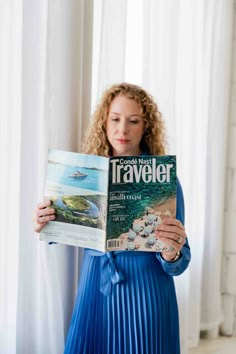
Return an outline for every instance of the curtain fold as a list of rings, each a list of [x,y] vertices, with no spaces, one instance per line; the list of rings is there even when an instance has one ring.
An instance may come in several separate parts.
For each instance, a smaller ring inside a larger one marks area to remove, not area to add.
[[[126,32],[127,0],[121,0],[117,1],[111,0],[96,0],[94,3],[94,42],[95,42],[93,54],[93,81],[92,104],[92,112],[94,109],[96,104],[104,90],[111,84],[118,82],[124,78],[125,66],[124,57],[125,59]]]
[[[0,347],[5,354],[24,353],[40,353],[55,354],[62,353],[71,315],[78,282],[82,251],[73,247],[57,245],[48,245],[38,240],[38,236],[33,232],[32,213],[37,203],[43,199],[44,180],[46,169],[48,147],[75,151],[79,150],[85,127],[88,123],[90,115],[93,0],[64,0],[53,2],[46,0],[40,0],[36,3],[29,0],[11,2],[3,7],[0,12],[1,32],[1,69],[1,95],[4,104],[1,108],[1,166],[5,174],[1,178],[1,194],[4,207],[1,241],[1,267],[0,281],[1,289],[0,316],[1,324]]]
[[[1,222],[0,243],[0,347],[2,352],[7,353],[14,353],[16,349],[16,337],[17,325],[16,321],[17,303],[19,247],[19,239],[15,236],[19,229],[19,225],[20,221],[19,217],[20,199],[19,191],[20,185],[19,181],[20,173],[20,155],[19,146],[21,142],[21,106],[22,102],[21,97],[21,73],[20,75],[22,49],[21,44],[22,22],[22,1],[15,0],[8,3],[6,2],[1,4],[0,17],[0,94],[0,164],[1,168],[0,179],[1,212],[0,217]]]
[[[206,162],[205,169],[206,197],[205,212],[206,218],[204,228],[205,241],[204,246],[202,276],[203,280],[202,295],[201,318],[201,329],[209,331],[213,333],[222,321],[221,277],[222,261],[222,245],[224,241],[223,216],[224,214],[224,195],[227,137],[227,131],[229,112],[230,83],[231,83],[230,75],[231,63],[232,39],[233,7],[233,1],[220,1],[216,4],[214,1],[206,10],[206,16],[209,20],[209,24],[211,35],[211,46],[209,41],[208,46],[211,47],[210,54],[208,84],[208,89],[207,96],[209,100],[208,105],[207,138]],[[214,273],[214,281],[209,281]]]

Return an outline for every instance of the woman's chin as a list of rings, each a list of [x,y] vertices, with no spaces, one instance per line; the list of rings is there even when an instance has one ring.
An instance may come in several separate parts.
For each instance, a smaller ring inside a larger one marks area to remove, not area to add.
[[[118,148],[120,149],[113,149],[113,156],[136,156],[140,155],[141,151],[142,150],[133,150],[122,148]]]

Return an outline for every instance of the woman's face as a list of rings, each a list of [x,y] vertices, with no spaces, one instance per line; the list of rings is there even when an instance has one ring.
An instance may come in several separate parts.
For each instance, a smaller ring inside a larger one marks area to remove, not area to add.
[[[112,147],[113,151],[112,150],[113,156],[126,156],[139,155],[141,152],[140,148],[140,144],[144,130],[144,122],[141,113],[140,108],[136,101],[120,95],[115,97],[110,106],[107,120],[106,125],[106,131],[108,139]]]

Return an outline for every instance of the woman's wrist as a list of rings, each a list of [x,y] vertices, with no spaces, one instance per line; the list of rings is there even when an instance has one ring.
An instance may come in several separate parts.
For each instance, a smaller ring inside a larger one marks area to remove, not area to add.
[[[173,262],[177,261],[180,257],[181,255],[180,251],[177,251],[177,252],[169,254],[167,253],[161,253],[162,258],[167,261],[169,262]]]

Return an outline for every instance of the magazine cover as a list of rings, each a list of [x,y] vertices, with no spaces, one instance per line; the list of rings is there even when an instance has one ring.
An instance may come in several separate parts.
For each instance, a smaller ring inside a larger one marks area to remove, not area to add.
[[[134,157],[110,158],[109,181],[108,210],[107,217],[107,249],[137,250],[144,251],[160,251],[167,250],[166,244],[157,239],[155,232],[158,225],[162,223],[162,219],[167,216],[175,218],[176,214],[176,156],[138,156]]]
[[[49,242],[54,242],[95,249],[103,252],[112,250],[143,251],[158,251],[167,250],[167,247],[156,238],[155,230],[165,216],[175,217],[176,209],[176,156],[140,156],[107,158],[103,157],[50,149],[48,156],[48,164],[45,188],[45,198],[52,200],[52,206],[56,211],[56,220],[50,222],[41,230],[40,239]]]

